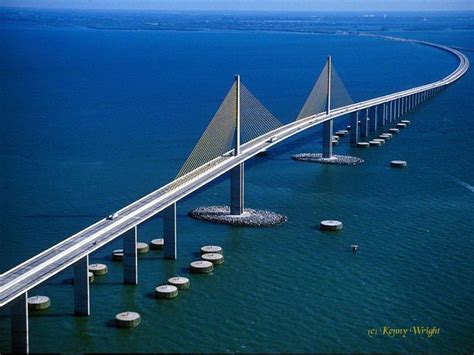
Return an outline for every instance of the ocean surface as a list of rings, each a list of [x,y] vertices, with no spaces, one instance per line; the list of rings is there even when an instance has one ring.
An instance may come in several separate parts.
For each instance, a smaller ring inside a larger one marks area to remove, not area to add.
[[[30,315],[30,349],[34,352],[169,352],[444,351],[472,351],[474,347],[474,161],[474,72],[471,68],[462,79],[404,117],[413,123],[382,147],[360,150],[349,147],[347,136],[335,148],[335,153],[355,155],[366,160],[362,166],[326,166],[292,161],[291,154],[320,151],[320,128],[314,128],[272,148],[267,157],[257,157],[246,163],[246,206],[271,210],[288,215],[288,223],[269,228],[242,228],[199,222],[186,216],[188,209],[204,205],[228,203],[229,180],[226,176],[178,203],[178,261],[163,260],[162,251],[152,251],[139,258],[139,286],[122,285],[122,264],[110,260],[111,251],[122,246],[118,240],[91,256],[91,262],[107,263],[110,272],[91,284],[91,317],[74,317],[70,269],[31,291],[29,295],[46,294],[52,299],[51,309]],[[161,31],[145,29],[91,26],[95,18],[82,13],[90,25],[63,20],[59,22],[11,20],[12,14],[0,8],[0,213],[0,269],[1,273],[173,179],[217,109],[233,81],[234,74],[239,73],[245,86],[284,124],[295,120],[328,55],[355,102],[438,80],[457,68],[456,58],[444,52],[424,46],[355,35],[240,30],[223,26],[197,31]],[[372,32],[415,38],[466,48],[474,48],[472,16],[468,26],[459,27],[458,15],[444,16],[444,28],[418,27],[421,16],[386,23]],[[224,248],[225,262],[210,275],[188,275],[187,267],[204,244],[217,244]],[[153,298],[154,288],[176,274],[191,278],[191,288],[172,301],[159,301]],[[116,314],[127,309],[140,312],[143,324],[132,330],[116,329],[110,324]],[[439,335],[386,336],[380,331],[383,327],[408,328],[416,326],[439,327]],[[10,352],[10,325],[7,306],[0,310],[0,352]],[[139,227],[139,240],[147,242],[162,235],[161,216]],[[320,232],[318,226],[322,219],[339,219],[345,228],[336,234]],[[407,169],[391,169],[388,164],[393,159],[408,160]],[[347,126],[347,117],[335,120],[336,129]],[[359,252],[353,255],[349,246],[359,244]],[[464,52],[474,64],[474,52]],[[368,336],[373,328],[380,330],[376,336]]]

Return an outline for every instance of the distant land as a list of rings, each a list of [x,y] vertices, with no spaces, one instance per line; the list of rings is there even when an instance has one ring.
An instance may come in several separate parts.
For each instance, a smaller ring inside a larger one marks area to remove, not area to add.
[[[278,31],[292,32],[331,33],[346,31],[354,32],[387,31],[397,30],[412,31],[465,30],[474,30],[474,12],[346,12],[221,12],[199,11],[143,11],[121,10],[65,10],[10,8],[0,8],[0,24],[18,24],[30,26],[69,26],[95,29],[132,30],[165,30],[188,31],[225,30]]]

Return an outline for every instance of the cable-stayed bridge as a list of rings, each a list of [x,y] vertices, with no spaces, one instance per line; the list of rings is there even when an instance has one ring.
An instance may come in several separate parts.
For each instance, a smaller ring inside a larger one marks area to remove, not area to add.
[[[460,64],[451,74],[435,82],[361,102],[353,103],[332,65],[330,57],[309,95],[300,113],[294,122],[284,125],[276,119],[240,81],[240,77],[236,76],[235,81],[207,128],[174,180],[116,212],[111,218],[105,218],[0,275],[0,307],[11,304],[12,348],[14,352],[28,352],[28,314],[27,295],[30,290],[70,266],[74,269],[75,314],[80,315],[90,315],[90,299],[88,275],[89,255],[120,236],[123,240],[124,283],[137,285],[137,226],[162,211],[164,220],[164,258],[175,259],[177,255],[176,203],[196,190],[229,171],[231,180],[230,203],[232,215],[241,215],[244,210],[244,163],[259,153],[292,136],[319,124],[323,124],[323,156],[332,157],[333,120],[351,114],[350,142],[354,144],[380,127],[399,118],[464,75],[470,64],[465,55],[455,49],[427,42],[386,37],[393,40],[406,41],[441,49],[457,57]]]

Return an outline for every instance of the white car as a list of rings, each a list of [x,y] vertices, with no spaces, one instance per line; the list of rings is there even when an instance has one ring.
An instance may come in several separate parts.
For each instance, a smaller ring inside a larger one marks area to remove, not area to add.
[[[271,143],[272,143],[276,141],[278,139],[276,138],[278,137],[274,136],[272,137],[266,142]]]
[[[118,213],[116,212],[112,214],[111,214],[106,217],[107,220],[114,220],[117,216],[118,218]]]

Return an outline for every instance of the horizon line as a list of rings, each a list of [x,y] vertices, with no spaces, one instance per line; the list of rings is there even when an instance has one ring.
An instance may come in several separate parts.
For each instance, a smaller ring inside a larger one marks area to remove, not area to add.
[[[396,10],[317,10],[296,10],[292,9],[280,10],[261,10],[239,9],[241,10],[231,9],[220,10],[214,9],[167,9],[145,8],[97,8],[75,7],[42,7],[20,6],[0,5],[0,9],[10,9],[33,10],[69,10],[92,11],[133,11],[174,12],[200,12],[223,13],[289,13],[287,12],[296,13],[369,13],[367,12],[376,13],[445,13],[443,12],[452,13],[459,12],[474,13],[474,9],[443,9],[421,10],[400,9]]]

